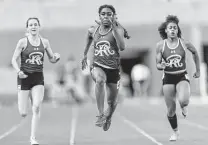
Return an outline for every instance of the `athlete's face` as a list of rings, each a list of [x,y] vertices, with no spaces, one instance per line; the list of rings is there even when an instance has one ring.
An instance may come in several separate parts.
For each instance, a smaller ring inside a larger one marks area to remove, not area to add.
[[[100,13],[100,15],[99,13],[100,19],[102,23],[102,24],[107,26],[111,25],[110,18],[112,20],[114,16],[114,14],[110,8],[103,8]]]
[[[35,19],[30,19],[28,22],[28,27],[27,28],[28,32],[32,35],[36,35],[40,32],[39,31],[40,26],[37,20]]]
[[[178,34],[178,27],[176,23],[171,22],[169,23],[168,24],[165,31],[167,33],[167,37],[170,38],[176,38]]]

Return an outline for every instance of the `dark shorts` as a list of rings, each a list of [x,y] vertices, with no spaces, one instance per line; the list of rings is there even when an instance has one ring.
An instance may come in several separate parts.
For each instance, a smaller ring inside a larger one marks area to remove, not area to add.
[[[177,74],[169,74],[165,73],[162,80],[163,81],[163,85],[168,84],[172,84],[176,85],[181,81],[186,81],[190,83],[190,82],[187,72],[183,72],[185,73]]]
[[[106,83],[113,83],[117,84],[119,82],[120,78],[120,70],[118,69],[108,69],[103,67],[96,64],[92,64],[94,65],[90,68],[90,73],[94,67],[98,67],[102,69],[105,73],[107,78]]]
[[[18,84],[18,89],[23,90],[29,90],[33,87],[37,85],[44,85],[44,79],[43,72],[37,72],[31,73],[23,72],[29,76],[27,78],[21,79],[19,77],[17,78]]]

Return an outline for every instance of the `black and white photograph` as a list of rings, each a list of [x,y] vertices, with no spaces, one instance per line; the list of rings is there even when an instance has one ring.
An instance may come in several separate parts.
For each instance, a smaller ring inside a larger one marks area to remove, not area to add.
[[[208,45],[208,0],[202,0],[0,0],[0,123],[0,145],[208,145],[208,140]]]

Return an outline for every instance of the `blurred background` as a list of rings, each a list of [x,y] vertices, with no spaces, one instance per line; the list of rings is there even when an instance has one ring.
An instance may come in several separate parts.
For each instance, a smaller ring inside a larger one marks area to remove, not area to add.
[[[45,100],[49,97],[64,96],[61,85],[64,73],[67,69],[67,64],[73,63],[74,71],[70,72],[78,85],[78,91],[81,98],[86,97],[86,93],[93,98],[93,84],[88,71],[81,72],[81,63],[85,42],[87,29],[91,26],[95,24],[95,20],[99,19],[98,14],[98,9],[100,5],[107,4],[111,4],[115,7],[119,21],[127,30],[131,38],[126,41],[126,51],[121,52],[122,76],[122,85],[120,93],[121,96],[130,98],[135,97],[141,97],[154,98],[162,96],[161,90],[162,80],[161,82],[162,73],[156,69],[155,60],[155,47],[160,38],[157,28],[165,19],[168,14],[177,15],[180,20],[179,24],[182,30],[182,34],[183,38],[193,43],[199,52],[201,64],[201,79],[193,79],[193,74],[196,70],[190,53],[188,53],[187,62],[188,71],[191,81],[191,92],[193,96],[207,98],[207,75],[208,53],[208,19],[205,14],[208,13],[208,0],[117,0],[0,0],[0,45],[1,49],[0,58],[0,99],[6,101],[16,99],[17,88],[16,79],[16,74],[11,65],[11,60],[17,41],[25,35],[26,29],[26,20],[30,17],[39,17],[41,25],[41,35],[49,39],[53,51],[61,53],[61,59],[59,63],[55,64],[50,64],[46,57],[44,68],[45,73],[46,93]],[[144,90],[137,93],[134,89],[134,79],[143,79],[148,82],[144,86]],[[137,67],[134,73],[132,68],[138,64],[142,64],[142,67]],[[142,74],[143,78],[139,78],[133,74],[138,71],[136,74]]]

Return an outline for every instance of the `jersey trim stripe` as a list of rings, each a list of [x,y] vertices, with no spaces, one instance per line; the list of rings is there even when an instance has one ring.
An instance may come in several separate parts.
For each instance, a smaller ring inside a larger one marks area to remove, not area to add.
[[[116,69],[111,67],[98,63],[99,62],[97,62],[93,62],[100,66],[108,69]]]
[[[183,70],[175,71],[164,71],[165,73],[170,74],[180,74],[188,70],[184,69]]]

